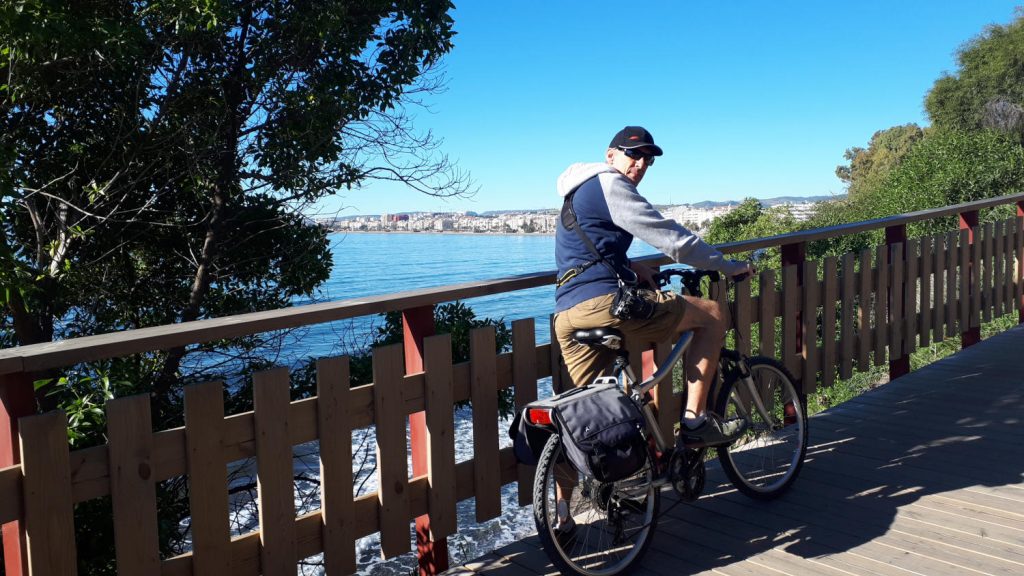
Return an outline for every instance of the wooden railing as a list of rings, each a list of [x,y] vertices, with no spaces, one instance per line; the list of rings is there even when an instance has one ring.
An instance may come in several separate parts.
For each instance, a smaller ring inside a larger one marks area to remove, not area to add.
[[[519,481],[519,504],[530,503],[531,470],[516,463],[509,449],[498,449],[498,392],[512,386],[519,407],[537,397],[537,380],[550,376],[557,390],[565,377],[556,345],[536,342],[533,319],[514,320],[512,352],[496,354],[493,327],[471,332],[471,360],[453,365],[449,335],[433,335],[432,306],[438,303],[552,284],[553,272],[110,334],[0,351],[0,458],[0,509],[7,574],[76,574],[74,504],[110,495],[119,574],[294,574],[296,561],[323,552],[328,574],[355,570],[355,539],[378,532],[384,557],[409,552],[409,524],[416,518],[421,571],[434,573],[447,565],[444,537],[457,531],[455,503],[474,497],[478,522],[501,514],[500,486]],[[737,322],[737,345],[747,352],[756,333],[759,353],[779,357],[801,380],[804,393],[888,360],[893,376],[909,368],[906,358],[915,348],[959,334],[964,347],[976,341],[980,323],[1016,310],[1024,323],[1024,193],[959,206],[719,246],[726,253],[781,246],[784,266],[778,279],[773,271],[762,271],[756,296],[748,280],[737,285],[729,309]],[[374,349],[373,384],[350,388],[347,357],[317,361],[318,396],[290,403],[288,370],[276,369],[254,375],[254,411],[225,417],[221,382],[185,386],[184,427],[152,432],[148,395],[119,398],[107,403],[108,444],[69,452],[64,414],[58,411],[33,416],[32,373],[84,362],[389,311],[403,311],[406,343]],[[188,476],[193,550],[171,558],[160,558],[157,533],[157,483],[179,476]],[[260,530],[232,537],[229,526],[226,464],[255,456]],[[293,446],[319,440],[321,508],[296,518],[292,477]],[[351,433],[374,425],[378,451],[378,491],[353,498]],[[806,242],[885,228],[887,243],[861,253],[804,262]],[[453,404],[472,399],[474,458],[456,464],[453,428]],[[962,230],[907,240],[907,223],[959,214]],[[669,434],[680,400],[669,388],[656,391],[662,427]],[[1018,217],[979,226],[977,211],[1003,204],[1016,204]],[[666,354],[670,343],[630,343],[643,356],[645,374]],[[413,471],[407,470],[406,418],[411,420]]]

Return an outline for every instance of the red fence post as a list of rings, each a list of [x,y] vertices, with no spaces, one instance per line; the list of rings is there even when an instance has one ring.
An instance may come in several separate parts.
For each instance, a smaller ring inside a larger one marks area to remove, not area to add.
[[[36,409],[33,384],[27,373],[0,374],[0,469],[21,463],[18,434],[18,418],[34,414]],[[16,521],[2,525],[2,537],[4,549],[4,567],[7,576],[25,576],[29,574],[24,522]]]
[[[902,356],[898,358],[889,357],[889,374],[890,380],[895,379],[910,372],[909,355],[905,353],[906,347],[901,345]],[[897,243],[903,243],[903,256],[906,257],[906,227],[904,223],[899,225],[891,226],[885,228],[885,233],[886,245],[890,246]],[[899,298],[903,301],[904,296],[903,291],[907,289],[907,285],[904,284],[901,289],[895,292],[899,294]],[[879,262],[878,267],[894,263],[891,262],[887,263]],[[888,306],[889,313],[891,316],[892,306],[891,301]],[[890,317],[890,322],[898,320]],[[886,251],[888,259],[891,252]],[[906,339],[908,335],[902,335]]]
[[[1018,252],[1017,257],[1018,266],[1017,281],[1018,286],[1024,285],[1024,252]],[[1023,295],[1018,303],[1018,319],[1019,323],[1024,324],[1024,297]],[[1024,200],[1017,201],[1017,217],[1024,217]]]
[[[423,339],[435,333],[433,305],[428,305],[402,311],[405,367],[406,374],[413,374],[423,371]],[[430,540],[430,517],[426,514],[416,518],[416,539],[420,576],[433,576],[448,569],[448,554],[446,539]],[[413,478],[428,474],[428,438],[425,411],[410,415],[410,445],[412,458]]]
[[[972,248],[976,240],[976,231],[978,227],[979,219],[979,214],[977,210],[959,213],[959,230],[968,230],[968,241]],[[961,334],[962,348],[966,348],[980,342],[980,326],[972,327],[969,325],[962,327]],[[979,264],[973,261],[973,249],[971,252],[972,256],[968,270],[961,272],[969,275],[968,285],[970,288],[970,294],[961,294],[961,298],[965,298],[972,297],[974,292],[977,288],[975,280],[978,272]]]

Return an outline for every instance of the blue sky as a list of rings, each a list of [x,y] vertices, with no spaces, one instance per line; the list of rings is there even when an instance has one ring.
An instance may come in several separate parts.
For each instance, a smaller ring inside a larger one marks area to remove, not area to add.
[[[648,172],[639,189],[652,203],[687,203],[710,200],[839,194],[845,189],[833,173],[847,148],[866,145],[874,131],[909,122],[927,125],[923,99],[937,77],[956,70],[955,50],[991,24],[1009,24],[1022,0],[843,1],[590,1],[456,0],[454,49],[443,61],[448,90],[428,99],[429,111],[415,109],[417,126],[444,139],[443,151],[469,172],[479,189],[473,198],[442,200],[404,189],[397,183],[373,183],[361,189],[347,191],[321,204],[322,211],[347,215],[408,211],[472,211],[557,208],[556,177],[573,161],[601,161],[610,136],[629,123],[647,127],[666,153]]]

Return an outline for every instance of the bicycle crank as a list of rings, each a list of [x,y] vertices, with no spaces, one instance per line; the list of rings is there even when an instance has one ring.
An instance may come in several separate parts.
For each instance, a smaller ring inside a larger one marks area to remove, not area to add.
[[[690,449],[677,450],[673,455],[670,464],[670,482],[675,490],[684,501],[691,502],[696,500],[702,493],[705,487],[706,471],[703,458],[706,448],[696,450]]]

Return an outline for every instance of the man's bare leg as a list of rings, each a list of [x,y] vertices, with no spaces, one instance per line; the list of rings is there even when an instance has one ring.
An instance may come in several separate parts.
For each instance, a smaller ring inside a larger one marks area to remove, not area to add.
[[[690,330],[694,333],[693,340],[687,351],[687,362],[684,368],[687,382],[686,416],[699,416],[706,411],[708,394],[711,388],[726,330],[724,314],[719,303],[711,300],[684,295],[687,305],[678,328],[680,332]]]

